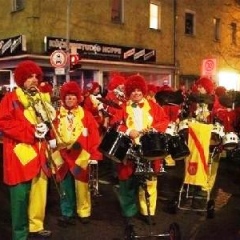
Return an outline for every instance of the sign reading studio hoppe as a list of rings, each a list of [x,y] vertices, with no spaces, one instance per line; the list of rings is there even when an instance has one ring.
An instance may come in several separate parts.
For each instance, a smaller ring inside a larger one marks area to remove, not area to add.
[[[11,56],[18,55],[27,51],[26,44],[26,39],[25,35],[20,35],[4,39],[0,39],[0,57]]]
[[[156,63],[156,51],[152,49],[139,48],[113,45],[99,43],[74,40],[69,40],[69,49],[75,49],[78,54],[83,58],[99,60],[120,61],[132,62],[141,63]],[[54,51],[58,49],[66,50],[66,43],[67,45],[66,39],[60,38],[49,37],[45,37],[44,44],[45,42],[45,49],[46,53],[50,54]]]

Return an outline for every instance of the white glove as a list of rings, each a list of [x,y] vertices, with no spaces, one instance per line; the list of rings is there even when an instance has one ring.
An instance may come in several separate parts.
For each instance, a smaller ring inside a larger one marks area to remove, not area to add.
[[[48,141],[50,148],[54,149],[58,146],[57,145],[56,139],[52,139]]]
[[[40,123],[36,125],[35,133],[35,137],[38,138],[42,139],[46,137],[45,136],[49,129],[45,123]]]

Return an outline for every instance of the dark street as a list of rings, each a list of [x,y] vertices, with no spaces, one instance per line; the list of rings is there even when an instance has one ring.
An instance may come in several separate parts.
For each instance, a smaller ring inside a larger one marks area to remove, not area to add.
[[[135,235],[140,236],[145,236],[144,239],[171,239],[167,236],[165,237],[152,237],[155,235],[168,234],[170,225],[175,222],[179,226],[182,240],[235,240],[240,239],[240,193],[239,164],[237,159],[222,159],[214,188],[211,193],[212,197],[215,202],[215,216],[211,219],[207,218],[206,211],[199,212],[192,210],[184,210],[176,209],[176,212],[170,212],[171,200],[178,196],[178,193],[182,183],[184,165],[183,161],[178,161],[176,167],[170,169],[166,169],[166,173],[159,176],[157,212],[156,215],[156,225],[150,227],[143,222],[139,218],[134,219],[134,227]],[[117,189],[112,183],[108,184],[110,177],[110,163],[107,159],[99,165],[99,177],[100,181],[99,190],[102,196],[94,197],[93,202],[93,210],[90,224],[83,224],[79,222],[74,226],[70,226],[66,228],[62,228],[57,225],[57,219],[59,215],[58,195],[52,180],[50,180],[49,189],[48,202],[46,214],[46,229],[50,229],[53,233],[51,239],[54,240],[91,240],[97,239],[106,240],[124,240],[124,222],[121,215],[117,197]],[[11,227],[9,207],[9,200],[7,187],[1,183],[0,192],[0,212],[1,216],[0,225],[0,240],[11,240]]]

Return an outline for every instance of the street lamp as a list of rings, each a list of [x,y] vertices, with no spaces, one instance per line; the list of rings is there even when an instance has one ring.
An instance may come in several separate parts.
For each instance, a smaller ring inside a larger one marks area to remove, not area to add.
[[[67,5],[66,22],[66,51],[68,60],[66,66],[66,82],[69,82],[70,80],[70,14],[71,4],[71,0],[67,0]]]

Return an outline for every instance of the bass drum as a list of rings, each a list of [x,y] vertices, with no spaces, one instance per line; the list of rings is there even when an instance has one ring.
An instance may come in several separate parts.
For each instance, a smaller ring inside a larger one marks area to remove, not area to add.
[[[160,157],[164,157],[167,155],[167,151],[168,147],[167,142],[168,142],[167,137],[165,134],[157,132],[151,132],[153,131],[146,133],[142,136],[140,137],[140,141],[141,149],[143,157],[144,157],[149,160],[155,160],[155,159]]]
[[[179,160],[183,160],[188,156],[190,155],[190,152],[188,147],[183,136],[179,135],[175,135],[170,138],[168,144],[169,148],[169,152],[172,157],[175,161]]]
[[[119,163],[125,160],[127,156],[127,154],[132,145],[132,142],[130,138],[123,133],[119,132],[117,132],[113,129],[108,129],[103,138],[99,146],[99,151],[103,153],[105,156],[114,161]]]
[[[238,145],[239,139],[237,135],[238,134],[236,134],[233,132],[229,132],[228,134],[227,132],[223,138],[223,148],[226,150],[231,150],[235,149]]]

